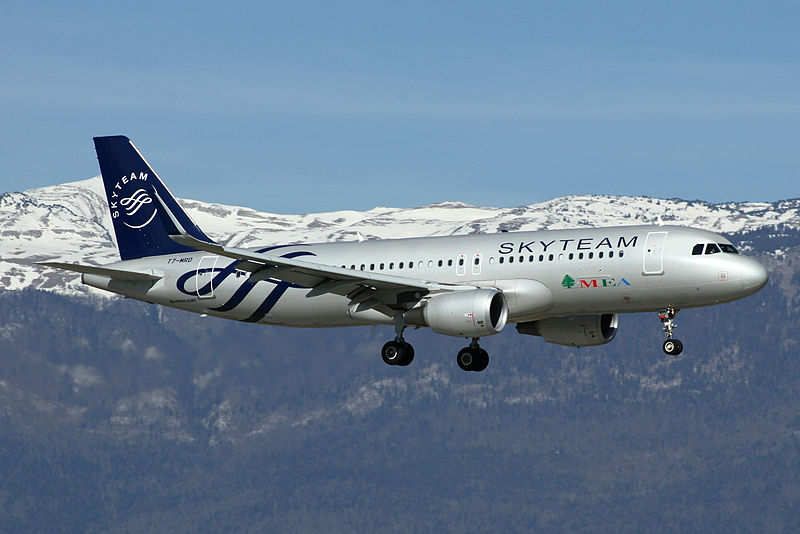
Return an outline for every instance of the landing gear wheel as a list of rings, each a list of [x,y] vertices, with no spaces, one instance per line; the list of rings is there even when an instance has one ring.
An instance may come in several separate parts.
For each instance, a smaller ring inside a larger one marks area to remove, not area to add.
[[[384,362],[389,365],[406,366],[412,362],[414,357],[414,349],[410,344],[404,341],[388,341],[383,347],[381,351],[381,356]]]
[[[489,360],[488,353],[483,349],[479,347],[466,347],[457,354],[457,363],[460,369],[464,371],[471,371],[478,372],[482,371],[488,366]]]
[[[668,355],[672,356],[676,356],[682,353],[683,348],[682,341],[675,339],[668,339],[664,341],[662,347],[664,352]]]
[[[404,341],[399,343],[402,345],[402,357],[400,361],[395,365],[402,366],[407,366],[413,361],[414,357],[414,350],[412,345]]]
[[[475,368],[472,370],[476,372],[480,372],[484,370],[488,366],[489,362],[489,356],[486,350],[481,348],[479,351],[479,356],[476,362]]]
[[[472,367],[476,358],[472,348],[467,347],[460,350],[457,356],[457,363],[460,369],[464,371],[473,371]]]
[[[398,342],[392,341],[388,341],[383,347],[381,351],[381,356],[384,362],[389,365],[396,365],[400,361],[401,351]]]

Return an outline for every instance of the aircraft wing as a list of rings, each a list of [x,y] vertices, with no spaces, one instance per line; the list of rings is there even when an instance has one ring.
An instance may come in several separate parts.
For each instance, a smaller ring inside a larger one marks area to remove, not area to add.
[[[185,233],[169,236],[177,242],[195,249],[239,260],[237,268],[253,273],[250,280],[255,282],[261,280],[272,279],[290,282],[311,289],[306,296],[310,298],[328,293],[342,295],[351,299],[350,306],[356,306],[356,311],[375,309],[391,317],[395,310],[408,308],[429,293],[472,289],[476,286],[444,284],[433,281],[396,276],[343,268],[221,245],[200,240]]]
[[[160,197],[157,191],[152,192],[161,209],[157,210],[170,238],[175,241],[191,248],[238,260],[237,268],[251,272],[251,281],[274,279],[292,283],[311,289],[306,296],[310,298],[330,293],[348,297],[356,312],[374,309],[392,318],[397,311],[410,308],[428,293],[475,289],[473,285],[443,284],[436,282],[344,268],[221,245],[196,238],[187,231]]]

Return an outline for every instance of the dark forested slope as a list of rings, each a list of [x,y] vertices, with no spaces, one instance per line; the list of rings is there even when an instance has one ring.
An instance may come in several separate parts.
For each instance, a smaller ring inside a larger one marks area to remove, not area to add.
[[[453,359],[462,341],[419,331],[409,332],[418,354],[410,368],[385,367],[377,353],[391,329],[291,330],[220,321],[124,300],[104,304],[32,291],[5,292],[0,298],[0,528],[9,532],[354,531],[518,531],[623,532],[800,531],[800,414],[797,300],[798,254],[790,250],[780,257],[763,256],[771,271],[770,285],[754,297],[720,307],[680,312],[678,334],[688,347],[678,359],[667,359],[660,350],[660,324],[655,314],[622,316],[620,335],[608,346],[582,349],[560,348],[510,330],[483,341],[493,359],[484,373],[462,373]]]

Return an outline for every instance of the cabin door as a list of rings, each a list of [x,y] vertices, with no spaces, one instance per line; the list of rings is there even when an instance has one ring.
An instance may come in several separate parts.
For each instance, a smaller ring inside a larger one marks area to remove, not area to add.
[[[643,275],[660,275],[664,273],[663,264],[663,260],[664,248],[667,236],[667,231],[661,231],[657,232],[648,232],[644,249],[643,270]]]

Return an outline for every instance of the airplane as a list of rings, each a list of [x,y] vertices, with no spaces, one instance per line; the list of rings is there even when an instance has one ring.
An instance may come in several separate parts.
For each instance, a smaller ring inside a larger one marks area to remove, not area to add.
[[[93,138],[121,260],[100,266],[45,261],[42,265],[81,273],[84,284],[135,299],[211,316],[259,324],[312,328],[393,324],[395,336],[381,349],[381,358],[389,365],[408,366],[414,358],[414,347],[403,338],[406,328],[430,327],[436,333],[472,340],[457,353],[456,363],[464,371],[483,371],[490,361],[478,339],[499,333],[509,324],[515,324],[518,333],[543,337],[546,342],[575,347],[604,345],[616,336],[620,313],[657,312],[666,338],[661,347],[667,355],[678,356],[684,344],[673,336],[678,310],[725,303],[754,294],[768,282],[768,273],[760,263],[739,253],[729,239],[709,231],[677,226],[625,226],[415,238],[366,240],[316,244],[297,243],[250,248],[227,247],[212,240],[190,218],[131,141],[125,135]]]

